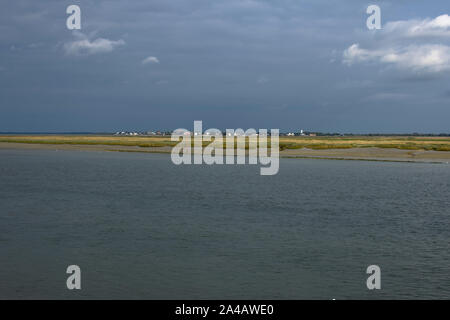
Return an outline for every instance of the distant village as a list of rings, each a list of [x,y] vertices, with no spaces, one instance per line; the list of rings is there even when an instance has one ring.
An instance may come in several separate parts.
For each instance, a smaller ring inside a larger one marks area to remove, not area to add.
[[[450,133],[441,133],[437,134],[429,133],[369,133],[360,134],[354,133],[334,133],[314,132],[301,130],[294,132],[280,132],[279,135],[282,136],[303,136],[307,137],[324,136],[407,136],[418,136],[441,137],[450,137]],[[113,134],[117,136],[172,136],[172,131],[163,131],[147,131],[143,132],[133,131],[119,131]],[[185,133],[189,135],[195,136],[196,134],[189,132]],[[222,132],[225,137],[227,132]],[[268,131],[268,135],[270,135],[270,131]],[[235,136],[239,135],[235,133]]]
[[[144,132],[124,131],[119,131],[115,133],[115,135],[120,136],[171,136],[173,132],[169,131],[148,131]],[[279,136],[317,136],[318,134],[319,133],[304,131],[305,130],[300,130],[297,132],[280,132]],[[197,135],[195,132],[194,134],[191,132],[187,132],[184,134],[189,135]],[[238,136],[241,134],[237,133],[234,133],[234,136]],[[226,136],[226,132],[222,132],[223,135]],[[268,132],[268,135],[270,135],[270,132]],[[337,134],[335,135],[339,135],[341,134]]]
[[[169,136],[173,133],[169,131],[151,131],[143,132],[125,131],[118,131],[120,132],[116,132],[115,135],[126,136]]]

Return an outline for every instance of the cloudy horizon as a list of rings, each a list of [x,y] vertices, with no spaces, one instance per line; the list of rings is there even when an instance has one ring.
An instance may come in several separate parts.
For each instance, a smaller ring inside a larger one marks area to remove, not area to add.
[[[424,1],[362,1],[224,0],[140,0],[131,2],[98,0],[61,1],[51,0],[41,1],[20,0],[4,4],[0,16],[0,110],[0,132],[110,132],[124,130],[143,131],[161,129],[190,128],[195,120],[202,120],[207,128],[279,128],[284,131],[299,130],[351,133],[449,133],[450,103],[449,73],[450,66],[450,6],[444,0],[431,3]],[[368,30],[366,26],[366,9],[371,3],[381,7],[382,30]],[[66,7],[76,3],[81,9],[82,30],[68,30],[66,26]]]

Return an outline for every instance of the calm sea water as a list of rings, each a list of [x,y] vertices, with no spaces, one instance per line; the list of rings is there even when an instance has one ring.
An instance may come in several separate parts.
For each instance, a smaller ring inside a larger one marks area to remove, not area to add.
[[[258,166],[174,166],[168,155],[94,152],[0,150],[0,298],[44,298],[233,299],[319,299],[450,298],[450,165],[349,161],[283,159],[277,176],[260,176]],[[73,264],[80,265],[82,272],[82,288],[79,292],[66,290],[66,267]],[[366,267],[373,264],[380,265],[382,289],[370,291],[366,288]]]

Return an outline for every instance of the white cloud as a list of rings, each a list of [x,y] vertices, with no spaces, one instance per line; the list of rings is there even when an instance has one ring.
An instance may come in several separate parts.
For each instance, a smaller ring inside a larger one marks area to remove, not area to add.
[[[415,20],[397,21],[387,23],[384,28],[383,32],[388,33],[395,35],[396,34],[401,37],[450,37],[450,16],[446,14],[437,17],[434,19]]]
[[[418,73],[437,73],[450,70],[450,45],[450,17],[447,15],[442,15],[434,19],[399,21],[389,22],[380,32],[378,38],[372,38],[370,44],[373,49],[362,48],[358,43],[353,44],[344,51],[342,59],[344,63],[350,66],[356,63],[367,62],[374,62],[388,65],[392,65],[400,69],[406,70]]]
[[[374,61],[382,63],[395,65],[399,68],[418,72],[422,71],[429,72],[438,72],[450,70],[450,47],[443,45],[413,45],[397,49],[391,48],[387,48],[376,50],[369,50],[360,48],[358,44],[354,44],[344,51],[343,60],[348,66],[358,62],[370,61]]]
[[[89,40],[84,34],[78,33],[74,35],[79,39],[65,44],[64,47],[66,54],[71,55],[88,55],[102,53],[107,53],[113,51],[116,47],[126,44],[122,39],[116,41],[103,38],[98,38],[94,40]]]
[[[359,44],[353,44],[343,52],[343,62],[348,65],[351,65],[358,62],[372,60],[377,57],[378,54],[376,52],[372,52],[368,50],[360,48]]]
[[[148,57],[143,60],[142,59],[142,64],[150,64],[159,63],[159,59],[153,56],[150,56]]]

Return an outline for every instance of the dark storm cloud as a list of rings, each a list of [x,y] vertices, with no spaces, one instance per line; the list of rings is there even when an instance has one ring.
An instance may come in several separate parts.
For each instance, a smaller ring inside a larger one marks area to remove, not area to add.
[[[365,51],[400,43],[393,37],[383,37],[367,30],[365,9],[370,4],[359,1],[224,0],[44,1],[21,0],[4,4],[0,13],[0,102],[1,108],[0,131],[91,131],[189,127],[195,119],[204,120],[206,126],[219,128],[256,127],[334,131],[379,131],[390,132],[413,131],[448,131],[447,122],[440,119],[449,118],[448,99],[442,92],[447,90],[448,76],[444,74],[412,74],[408,70],[387,66],[376,59],[350,65],[343,63],[343,52],[357,42]],[[449,12],[444,1],[437,1],[424,7],[425,0],[412,4],[407,1],[377,1],[382,10],[383,24],[394,21],[433,18]],[[75,32],[66,29],[66,7],[71,4],[80,5],[82,13],[82,30]],[[415,40],[418,45],[428,42],[426,37]],[[437,43],[448,45],[441,37]]]

